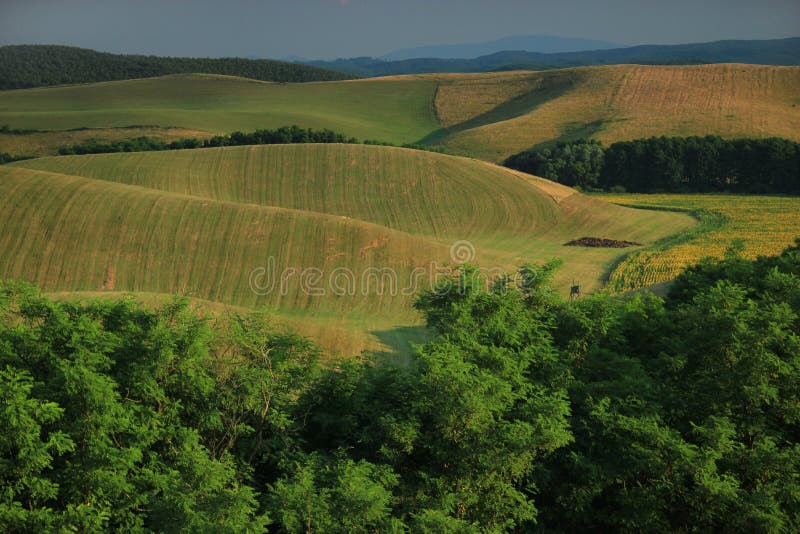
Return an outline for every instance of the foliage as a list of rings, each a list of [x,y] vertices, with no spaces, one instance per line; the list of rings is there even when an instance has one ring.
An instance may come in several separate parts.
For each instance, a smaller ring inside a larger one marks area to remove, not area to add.
[[[16,156],[6,153],[0,153],[0,165],[17,161],[22,161],[28,159],[32,158],[28,156]]]
[[[257,412],[242,388],[236,403],[226,404],[219,390],[225,383],[220,380],[213,332],[207,322],[188,310],[185,301],[177,301],[151,313],[127,301],[81,304],[51,303],[26,286],[7,285],[0,288],[2,323],[0,330],[0,353],[3,429],[17,429],[0,442],[3,455],[1,474],[4,490],[0,516],[5,531],[83,530],[168,531],[191,530],[243,531],[263,530],[268,518],[260,511],[255,489],[247,484],[238,457],[239,436],[257,434]],[[250,365],[265,376],[273,362],[307,357],[310,350],[268,334],[260,338],[261,345],[271,349],[270,361],[257,360]],[[239,352],[248,347],[246,342],[264,333],[253,329],[246,339],[234,337],[227,340]],[[285,406],[276,401],[271,409],[279,413]],[[221,446],[216,437],[222,434],[226,438]]]
[[[232,75],[277,82],[303,82],[350,79],[354,76],[325,69],[273,60],[233,58],[188,58],[133,55],[118,55],[73,47],[48,45],[14,45],[0,47],[0,90],[57,85],[143,78],[182,73],[198,73]]]
[[[605,151],[597,141],[580,140],[572,143],[559,143],[555,149],[533,149],[513,156],[505,162],[506,166],[541,176],[570,186],[597,187],[635,192],[715,192],[800,194],[800,143],[780,138],[726,140],[716,136],[700,137],[658,137],[613,143]]]
[[[560,142],[553,148],[544,148],[540,150],[526,151],[511,157],[504,163],[508,167],[539,176],[570,186],[578,186],[588,188],[597,187],[604,162],[604,150],[600,142],[595,140],[581,140],[571,143]]]
[[[103,144],[94,138],[80,144],[58,148],[58,155],[75,155],[107,153],[157,151],[233,146],[285,144],[326,143],[359,144],[357,139],[326,129],[318,130],[301,128],[293,125],[280,127],[276,129],[261,129],[248,133],[236,131],[229,135],[217,136],[202,140],[194,138],[184,138],[169,142],[157,138],[145,137],[126,139]],[[418,144],[403,144],[403,148],[436,152],[442,152],[441,149]],[[30,158],[24,157],[13,157],[6,154],[0,154],[0,164]],[[381,146],[398,146],[388,142],[372,140],[365,140],[362,144]]]
[[[641,295],[628,300],[587,300],[577,304],[568,323],[560,319],[555,341],[566,348],[566,355],[575,361],[570,396],[572,402],[574,443],[556,454],[556,459],[543,470],[547,519],[565,530],[730,531],[782,532],[795,530],[800,520],[800,486],[795,476],[800,460],[797,375],[800,370],[799,318],[800,249],[797,245],[777,258],[763,258],[753,262],[732,255],[723,261],[707,260],[680,277],[666,300]],[[574,350],[575,337],[588,337],[590,342]],[[576,336],[575,322],[583,325],[584,335]]]
[[[262,129],[249,133],[245,133],[237,131],[225,136],[216,136],[202,141],[194,138],[187,138],[173,141],[169,143],[157,138],[141,137],[128,140],[122,140],[110,143],[101,143],[93,139],[81,144],[61,148],[58,152],[61,155],[74,155],[106,153],[156,151],[231,146],[305,143],[344,143],[353,144],[359,142],[355,139],[327,129],[320,130],[306,129],[294,125],[281,127],[276,129]]]
[[[0,438],[0,523],[7,531],[262,531],[293,532],[733,531],[789,533],[800,526],[800,336],[800,240],[780,256],[746,261],[733,250],[724,260],[705,260],[682,275],[666,299],[644,294],[623,300],[602,294],[571,302],[560,301],[547,287],[558,263],[524,266],[516,277],[502,277],[487,287],[477,268],[465,265],[419,297],[416,306],[437,334],[403,367],[376,359],[346,360],[319,367],[317,350],[305,339],[272,328],[262,314],[235,316],[214,326],[177,300],[152,312],[130,302],[55,303],[41,297],[31,287],[9,284],[0,289],[0,422],[7,431]]]
[[[601,186],[623,185],[629,192],[698,192],[779,193],[800,194],[800,143],[778,138],[725,140],[717,136],[670,138],[662,137],[614,143],[605,151],[606,164],[602,171]]]

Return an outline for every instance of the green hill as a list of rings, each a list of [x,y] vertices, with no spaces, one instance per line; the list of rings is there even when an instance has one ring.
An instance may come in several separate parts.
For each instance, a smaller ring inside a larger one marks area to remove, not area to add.
[[[390,348],[419,336],[420,319],[410,307],[414,292],[428,285],[437,267],[465,254],[486,268],[509,269],[524,262],[560,257],[565,261],[557,282],[560,289],[577,279],[587,291],[598,288],[610,268],[625,255],[626,250],[566,247],[562,243],[589,234],[646,244],[693,226],[694,220],[681,214],[635,210],[607,204],[553,183],[479,161],[413,150],[357,145],[282,145],[46,158],[0,167],[0,217],[5,231],[0,234],[0,277],[29,280],[49,291],[133,291],[159,294],[177,292],[223,304],[248,307],[268,305],[282,318],[328,346],[350,352],[365,348]],[[290,275],[284,289],[265,290],[265,268]],[[345,291],[333,291],[332,277],[342,275]],[[319,280],[301,279],[310,269],[318,269]],[[394,273],[377,289],[385,268]],[[251,280],[258,282],[259,291],[252,291]]]
[[[0,47],[0,90],[68,84],[77,84],[151,77],[183,73],[201,73],[239,76],[266,81],[285,82],[301,82],[350,79],[355,76],[317,67],[271,60],[255,60],[239,58],[191,58],[112,54],[74,47],[49,45],[10,45]]]
[[[360,138],[370,137],[400,143],[413,142],[438,129],[433,103],[437,84],[435,80],[374,80],[293,84],[276,84],[235,77],[211,75],[175,75],[157,78],[99,83],[90,85],[20,90],[3,92],[0,101],[0,124],[8,124],[15,128],[47,130],[66,130],[76,128],[116,128],[137,125],[179,126],[212,133],[229,133],[234,130],[250,130],[296,124],[316,129],[329,128]]]

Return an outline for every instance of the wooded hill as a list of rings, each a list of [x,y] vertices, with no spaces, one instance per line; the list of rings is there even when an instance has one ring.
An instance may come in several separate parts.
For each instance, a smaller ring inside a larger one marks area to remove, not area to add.
[[[170,74],[198,73],[240,76],[264,81],[285,82],[303,82],[351,79],[357,76],[311,66],[264,59],[163,57],[138,55],[119,55],[74,47],[47,45],[14,45],[0,47],[0,89],[15,89],[55,85],[84,83],[152,77]]]

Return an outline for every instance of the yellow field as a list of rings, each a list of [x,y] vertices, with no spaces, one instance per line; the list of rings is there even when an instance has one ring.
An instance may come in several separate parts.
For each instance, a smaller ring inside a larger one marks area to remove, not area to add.
[[[674,279],[687,266],[707,256],[720,258],[737,240],[743,240],[745,257],[754,258],[764,255],[776,255],[800,237],[800,198],[790,197],[723,195],[632,194],[618,195],[604,194],[596,196],[606,201],[624,205],[647,206],[664,209],[678,209],[696,212],[705,222],[698,230],[689,234],[686,238],[669,240],[652,248],[633,253],[618,265],[609,276],[609,288],[618,292],[634,289]]]
[[[694,219],[683,214],[637,210],[611,205],[547,181],[474,160],[406,149],[357,145],[275,145],[193,150],[42,158],[0,167],[0,277],[31,281],[47,291],[168,294],[177,292],[215,303],[251,308],[268,306],[280,320],[317,339],[327,348],[352,353],[366,348],[384,350],[407,348],[407,341],[424,338],[420,318],[411,307],[415,292],[430,286],[431,266],[452,262],[452,243],[464,241],[472,260],[487,268],[512,269],[524,262],[560,257],[566,261],[556,284],[563,289],[575,279],[588,291],[599,288],[609,270],[627,251],[562,246],[565,241],[588,235],[650,243],[693,227]],[[355,273],[354,286],[349,278],[334,292],[331,277],[344,271]],[[393,271],[396,283],[378,278],[385,267]]]

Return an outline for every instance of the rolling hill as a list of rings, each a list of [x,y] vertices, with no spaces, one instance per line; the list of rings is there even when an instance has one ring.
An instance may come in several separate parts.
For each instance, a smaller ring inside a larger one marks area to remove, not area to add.
[[[140,125],[187,128],[213,133],[229,133],[234,130],[250,130],[296,124],[316,129],[329,128],[360,138],[370,137],[398,143],[414,142],[438,128],[433,108],[437,80],[384,79],[357,81],[292,84],[277,84],[236,77],[198,74],[99,83],[90,85],[5,91],[0,99],[0,124],[8,124],[16,128],[46,130],[67,130],[75,128],[107,128]]]
[[[260,80],[280,82],[300,82],[349,79],[355,76],[322,68],[272,60],[257,60],[238,58],[191,58],[112,54],[74,47],[50,45],[10,45],[0,47],[0,90],[67,84],[74,84],[151,77],[182,73],[202,73],[241,76]]]
[[[585,137],[597,139],[604,143],[656,136],[720,135],[724,137],[782,137],[800,141],[800,68],[725,64],[697,66],[647,66],[627,65],[603,67],[588,67],[538,72],[518,72],[470,75],[437,75],[439,85],[436,98],[437,115],[444,129],[429,140],[453,152],[499,162],[513,154],[540,144]]]
[[[347,81],[294,84],[274,84],[233,77],[205,75],[181,75],[80,86],[4,91],[0,100],[0,123],[16,128],[52,130],[51,134],[39,134],[36,141],[42,152],[51,151],[74,128],[100,128],[96,135],[101,138],[112,128],[147,125],[192,131],[198,136],[295,124],[313,128],[330,128],[350,136],[396,143],[424,143],[454,153],[498,162],[515,153],[541,144],[581,137],[596,138],[606,143],[658,135],[720,135],[724,137],[783,137],[800,141],[800,68],[725,64],[696,66],[634,66],[584,67],[538,72],[415,75]],[[22,137],[0,133],[0,152],[18,153],[26,145]],[[127,128],[123,135],[133,137],[141,133],[137,128]]]
[[[0,222],[0,278],[26,279],[52,292],[116,293],[130,291],[156,295],[179,292],[213,303],[245,307],[269,306],[279,319],[318,339],[325,347],[351,353],[366,348],[403,350],[403,343],[423,336],[419,318],[410,306],[414,291],[428,286],[436,268],[465,254],[486,268],[510,269],[524,262],[560,257],[566,262],[557,279],[560,289],[578,279],[586,291],[597,288],[625,250],[564,247],[563,242],[589,234],[647,244],[695,225],[692,218],[679,214],[628,209],[592,199],[558,184],[471,159],[397,148],[356,145],[282,145],[45,158],[0,166]]]

